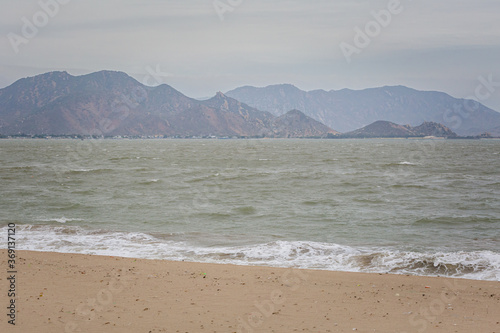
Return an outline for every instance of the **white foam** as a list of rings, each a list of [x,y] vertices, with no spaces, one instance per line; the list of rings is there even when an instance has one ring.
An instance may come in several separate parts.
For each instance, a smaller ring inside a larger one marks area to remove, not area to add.
[[[68,225],[18,225],[16,229],[16,241],[17,249],[24,250],[103,255],[153,259],[182,260],[201,262],[223,263],[241,265],[262,265],[278,267],[289,267],[343,271],[389,273],[437,276],[438,275],[481,280],[500,281],[500,253],[489,251],[461,252],[440,252],[432,253],[408,252],[386,248],[361,247],[357,248],[338,244],[303,241],[278,241],[255,245],[207,247],[200,246],[198,241],[186,242],[183,234],[165,236],[134,232],[117,232],[85,229],[81,227]],[[7,226],[0,228],[0,233],[7,234]],[[5,242],[0,244],[0,248],[6,246]],[[63,217],[60,221],[71,221]]]
[[[63,216],[59,218],[53,218],[39,219],[36,221],[45,222],[56,222],[64,224],[68,222],[77,221],[83,221],[83,219],[75,218],[67,218]]]

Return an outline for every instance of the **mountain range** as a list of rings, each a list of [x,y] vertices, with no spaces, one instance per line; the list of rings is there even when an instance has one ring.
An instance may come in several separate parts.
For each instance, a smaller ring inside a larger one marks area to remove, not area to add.
[[[360,90],[351,90],[347,89],[326,91],[322,90],[304,91],[290,84],[281,84],[260,88],[249,86],[242,87],[226,92],[227,95],[260,110],[267,111],[275,115],[280,115],[291,109],[299,109],[307,115],[343,133],[358,129],[379,120],[384,120],[399,124],[408,124],[412,126],[416,126],[425,122],[435,122],[443,124],[460,135],[479,135],[485,132],[489,132],[496,136],[500,136],[500,113],[474,101],[454,98],[445,93],[432,91],[420,91],[402,86],[390,86]]]
[[[203,137],[208,136],[227,137],[282,137],[286,138],[339,136],[341,131],[354,137],[393,136],[396,126],[403,137],[442,134],[437,136],[453,136],[436,122],[450,127],[460,135],[477,135],[487,132],[500,137],[500,114],[478,103],[474,105],[474,112],[470,111],[471,102],[454,98],[444,93],[419,91],[401,86],[376,88],[358,91],[350,90],[330,91],[318,90],[306,92],[291,85],[276,85],[260,88],[245,86],[225,93],[219,92],[212,98],[205,100],[198,100],[188,97],[166,84],[155,87],[145,86],[123,72],[102,71],[75,77],[65,72],[52,72],[18,80],[9,86],[0,90],[0,135],[73,135]],[[386,124],[379,123],[360,132],[355,130],[382,119],[387,120]],[[414,128],[421,123],[427,124],[427,131],[419,132]]]
[[[73,76],[65,72],[53,72],[18,80],[10,86],[0,90],[0,134],[6,135],[27,134],[70,135],[74,134],[115,136],[119,135],[136,136],[152,135],[189,137],[196,136],[280,137],[320,137],[337,132],[297,111],[278,116],[259,110],[226,96],[220,92],[210,99],[203,101],[196,100],[188,97],[166,84],[155,87],[146,87],[123,72],[102,71],[82,76]]]

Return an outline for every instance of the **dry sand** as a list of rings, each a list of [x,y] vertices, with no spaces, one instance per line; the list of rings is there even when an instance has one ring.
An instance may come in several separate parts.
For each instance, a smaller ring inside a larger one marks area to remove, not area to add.
[[[451,332],[500,333],[500,282],[493,282],[458,279],[322,271],[161,261],[99,256],[17,251],[15,282],[16,296],[15,326],[8,323],[10,281],[3,277],[0,284],[0,303],[2,310],[0,332],[119,332],[123,333],[176,332],[382,332]],[[7,251],[0,250],[0,266],[7,278]]]

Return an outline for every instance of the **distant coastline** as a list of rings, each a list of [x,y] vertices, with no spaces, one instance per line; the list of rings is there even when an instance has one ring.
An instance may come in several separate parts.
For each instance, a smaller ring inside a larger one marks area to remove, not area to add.
[[[268,140],[272,139],[277,140],[295,140],[299,139],[308,140],[320,140],[324,139],[347,140],[356,140],[381,139],[386,140],[390,139],[399,140],[500,140],[500,137],[487,136],[468,136],[446,137],[426,137],[422,136],[404,137],[386,137],[382,136],[376,137],[346,137],[341,135],[337,136],[311,137],[286,138],[274,137],[264,137],[260,136],[250,137],[234,137],[202,136],[165,136],[161,135],[153,136],[104,136],[82,135],[50,135],[40,134],[34,135],[20,134],[18,135],[0,135],[0,139],[11,139],[56,140],[64,139],[77,140],[254,140],[259,139]]]

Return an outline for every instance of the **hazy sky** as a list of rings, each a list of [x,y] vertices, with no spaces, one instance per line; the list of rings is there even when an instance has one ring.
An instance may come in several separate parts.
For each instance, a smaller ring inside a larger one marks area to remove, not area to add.
[[[387,85],[405,85],[416,89],[444,91],[456,97],[467,97],[479,94],[482,103],[500,112],[500,1],[495,0],[210,0],[23,0],[3,2],[0,14],[0,87],[6,86],[21,78],[55,70],[65,70],[74,76],[104,69],[122,71],[149,85],[167,83],[190,97],[203,97],[244,85],[265,86],[270,84],[291,83],[304,90],[349,88],[358,89]],[[161,73],[154,78],[150,73]]]

